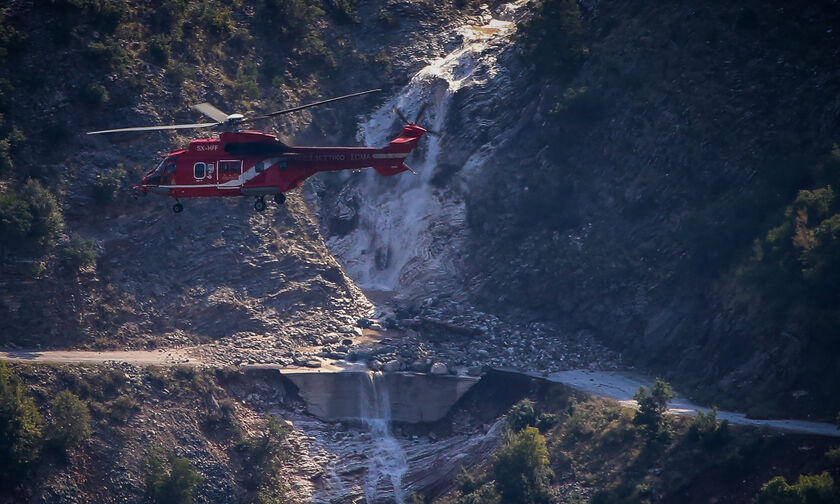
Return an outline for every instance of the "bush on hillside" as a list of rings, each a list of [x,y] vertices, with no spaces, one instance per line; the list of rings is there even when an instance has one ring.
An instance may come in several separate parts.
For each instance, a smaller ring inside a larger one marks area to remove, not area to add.
[[[553,475],[544,438],[536,427],[525,427],[522,431],[511,436],[496,454],[493,465],[493,472],[496,489],[502,498],[502,502],[514,502],[524,504],[537,504],[551,502],[550,482]]]
[[[20,378],[11,371],[4,362],[0,360],[0,490],[7,491],[19,482],[21,476],[29,464],[36,460],[39,454],[43,438],[43,420],[32,399],[26,392]]]
[[[12,191],[0,195],[0,242],[5,250],[18,249],[26,245],[35,244],[45,247],[52,247],[58,234],[63,230],[64,222],[57,203],[53,195],[36,180],[30,179],[23,187],[19,193]]]
[[[455,499],[454,504],[502,504],[502,498],[494,487],[492,483],[488,483],[471,493],[465,494]]]
[[[244,483],[247,489],[274,493],[283,491],[277,485],[273,478],[286,456],[286,452],[283,448],[288,434],[288,428],[284,426],[272,415],[268,415],[266,427],[261,433],[241,442],[238,447],[243,456],[244,464],[248,469]]]
[[[85,268],[95,264],[97,255],[95,243],[92,239],[83,239],[74,237],[61,248],[61,263],[72,270],[77,270],[81,268]]]
[[[652,433],[659,432],[664,423],[664,414],[667,409],[667,402],[676,396],[669,384],[661,379],[657,378],[649,391],[642,385],[633,397],[637,402],[639,406],[639,410],[634,417],[634,424],[644,426]]]
[[[7,246],[16,243],[27,238],[31,230],[34,218],[28,204],[18,195],[12,192],[0,194],[0,242]]]
[[[64,221],[56,200],[52,193],[41,185],[36,179],[29,179],[21,190],[21,197],[26,201],[33,216],[32,226],[29,233],[29,237],[35,240],[42,246],[53,246],[57,235],[63,230]]]
[[[49,440],[60,448],[66,451],[73,448],[90,437],[91,433],[90,420],[90,414],[87,403],[68,390],[64,390],[55,397],[51,404],[52,408],[50,420],[47,431]]]
[[[102,173],[97,174],[91,187],[91,194],[94,200],[101,204],[106,204],[115,201],[126,175],[126,171],[120,163],[116,168]]]
[[[731,437],[728,426],[728,421],[724,420],[719,423],[717,421],[717,414],[718,410],[716,407],[707,413],[698,410],[696,417],[693,420],[688,432],[688,439],[694,442],[699,442],[708,448],[717,448],[724,445],[729,441]]]
[[[506,415],[506,420],[508,427],[517,432],[528,426],[532,426],[537,427],[540,431],[544,431],[557,423],[560,419],[555,415],[537,411],[534,402],[529,399],[524,399],[511,408],[511,409]]]
[[[755,500],[755,504],[829,504],[838,502],[840,495],[835,488],[833,479],[826,471],[818,475],[809,476],[801,474],[796,484],[790,485],[783,476],[775,477],[763,485]]]
[[[167,453],[162,448],[152,448],[142,462],[146,473],[146,486],[147,494],[158,504],[191,504],[193,500],[193,494],[195,489],[204,479],[189,462],[189,460]]]
[[[89,84],[81,90],[79,97],[81,102],[92,108],[97,108],[105,104],[109,101],[109,95],[106,88],[102,85],[98,84]]]

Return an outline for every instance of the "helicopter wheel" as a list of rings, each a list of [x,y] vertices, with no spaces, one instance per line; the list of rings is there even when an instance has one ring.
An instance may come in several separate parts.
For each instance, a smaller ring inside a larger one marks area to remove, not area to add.
[[[178,213],[182,212],[184,207],[183,206],[180,202],[178,202],[173,205],[173,209],[174,213]]]
[[[261,212],[265,210],[266,208],[266,203],[263,197],[259,197],[256,201],[255,200],[254,207],[256,211]]]
[[[279,205],[283,205],[284,204],[286,200],[286,196],[282,193],[276,193],[273,198],[275,203]]]

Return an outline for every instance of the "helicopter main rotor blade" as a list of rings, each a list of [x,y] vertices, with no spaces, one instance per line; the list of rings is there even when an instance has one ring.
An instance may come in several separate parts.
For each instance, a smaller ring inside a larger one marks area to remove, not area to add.
[[[112,133],[130,132],[151,131],[171,130],[182,129],[206,128],[216,126],[220,123],[219,122],[212,122],[208,123],[201,123],[183,124],[142,127],[131,127],[87,132],[88,135]]]
[[[291,108],[269,113],[264,115],[251,118],[246,118],[241,122],[249,122],[274,117],[280,115],[298,111],[308,108],[322,105],[333,102],[350,98],[367,94],[381,91],[381,89],[372,89],[369,90],[351,94],[329,99],[311,103]]]
[[[207,102],[202,103],[198,104],[192,106],[193,109],[220,123],[225,121],[229,115]]]

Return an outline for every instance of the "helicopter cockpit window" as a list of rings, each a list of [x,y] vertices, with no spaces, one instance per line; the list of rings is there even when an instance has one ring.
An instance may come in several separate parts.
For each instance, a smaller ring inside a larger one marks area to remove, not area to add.
[[[206,174],[206,164],[202,162],[194,163],[194,179],[201,179],[205,178]]]
[[[176,162],[173,160],[166,160],[164,163],[164,175],[174,175],[176,172]]]

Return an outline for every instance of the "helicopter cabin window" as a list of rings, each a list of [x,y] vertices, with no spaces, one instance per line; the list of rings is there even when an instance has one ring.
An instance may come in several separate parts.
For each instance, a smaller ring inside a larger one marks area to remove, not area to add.
[[[167,160],[164,165],[164,175],[174,175],[176,172],[176,162],[173,160]]]
[[[202,162],[194,163],[194,179],[201,179],[205,178],[206,174],[206,164]]]
[[[229,174],[238,176],[240,172],[241,161],[219,161],[219,172],[222,174]]]

